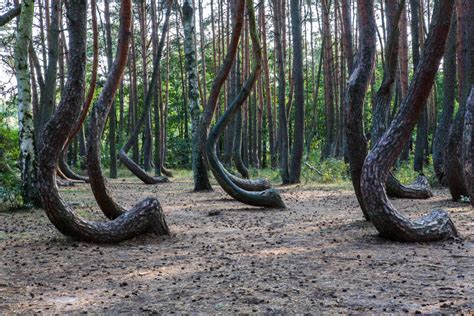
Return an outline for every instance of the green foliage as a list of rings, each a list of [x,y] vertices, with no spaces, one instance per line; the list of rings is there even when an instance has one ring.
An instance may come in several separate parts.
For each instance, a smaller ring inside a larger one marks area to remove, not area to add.
[[[310,182],[329,183],[339,183],[345,181],[349,179],[348,166],[343,160],[335,159],[329,159],[321,161],[308,162],[303,165],[302,170],[302,177],[306,183]]]
[[[19,158],[18,134],[16,130],[10,129],[7,126],[5,117],[0,116],[0,204],[4,204],[10,206],[18,206],[21,202],[21,181],[18,166],[17,166]]]
[[[413,156],[412,154],[409,161],[403,163],[397,167],[394,173],[396,177],[400,182],[404,184],[408,184],[414,181],[419,174],[413,170]],[[431,186],[437,186],[439,185],[438,181],[434,172],[431,155],[429,156],[429,165],[424,165],[424,172],[423,172],[425,176],[428,180]]]

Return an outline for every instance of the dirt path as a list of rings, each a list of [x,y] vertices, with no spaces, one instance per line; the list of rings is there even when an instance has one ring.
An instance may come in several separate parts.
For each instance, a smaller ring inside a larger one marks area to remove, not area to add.
[[[226,313],[265,313],[274,314],[330,312],[444,312],[449,313],[474,312],[474,210],[467,205],[450,202],[447,191],[437,191],[435,197],[427,201],[395,200],[395,205],[412,216],[418,216],[429,209],[442,207],[448,210],[465,239],[464,243],[446,242],[427,244],[406,244],[383,241],[371,225],[363,221],[356,199],[348,186],[306,185],[280,188],[289,210],[264,210],[247,206],[233,201],[220,190],[203,194],[190,193],[191,182],[176,178],[171,184],[148,186],[128,180],[113,182],[113,191],[122,203],[129,206],[146,196],[155,196],[161,201],[173,236],[159,239],[147,236],[112,246],[99,246],[68,240],[56,231],[42,211],[25,211],[18,213],[0,213],[0,313],[65,312],[95,312]],[[84,215],[101,218],[87,184],[63,190],[65,199],[70,202]]]

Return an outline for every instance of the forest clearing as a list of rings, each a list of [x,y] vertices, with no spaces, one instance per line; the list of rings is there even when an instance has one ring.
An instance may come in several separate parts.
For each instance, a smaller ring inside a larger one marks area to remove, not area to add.
[[[147,314],[327,314],[379,313],[474,314],[474,1],[468,0],[9,0],[0,5],[0,314],[64,313]]]
[[[155,196],[166,202],[163,207],[172,235],[164,238],[145,236],[113,246],[101,246],[67,240],[50,225],[48,219],[37,210],[23,211],[16,215],[0,213],[0,220],[8,224],[1,233],[0,246],[6,277],[0,286],[0,312],[31,313],[79,312],[172,313],[258,313],[277,314],[300,313],[350,313],[417,312],[468,313],[474,309],[474,273],[472,266],[474,255],[474,242],[473,208],[450,201],[447,190],[436,190],[436,196],[429,201],[395,200],[396,206],[414,218],[422,215],[425,209],[443,208],[448,209],[465,241],[425,244],[392,243],[379,237],[372,225],[362,220],[358,206],[349,184],[292,185],[279,188],[287,204],[288,210],[266,210],[245,206],[228,198],[222,190],[204,195],[192,192],[192,182],[187,176],[164,185],[147,186],[133,179],[120,180],[110,183],[115,195],[127,207],[147,196]],[[89,211],[97,207],[86,184],[64,189],[62,194],[80,213],[96,219],[102,218],[100,213]]]

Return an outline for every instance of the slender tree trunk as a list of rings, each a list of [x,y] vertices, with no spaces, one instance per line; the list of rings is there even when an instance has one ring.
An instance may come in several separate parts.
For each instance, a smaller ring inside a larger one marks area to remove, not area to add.
[[[447,184],[445,176],[445,159],[444,152],[448,141],[449,133],[453,118],[454,106],[456,91],[456,16],[452,18],[450,31],[447,42],[443,65],[443,109],[438,124],[433,142],[433,165],[435,173],[439,182],[444,185]]]
[[[422,36],[424,32],[420,31],[423,29],[423,17],[420,13],[420,7],[421,3],[417,0],[410,0],[411,14],[411,27],[412,43],[413,65],[416,70],[420,57],[420,44],[423,40]],[[417,126],[414,161],[414,170],[421,173],[423,172],[425,142],[427,138],[427,116],[426,105]]]
[[[289,183],[289,157],[288,130],[287,113],[285,103],[285,92],[286,88],[285,75],[285,61],[283,40],[285,39],[284,30],[285,17],[282,13],[285,7],[284,0],[273,0],[274,14],[275,40],[276,60],[278,71],[277,77],[278,83],[278,106],[279,126],[278,130],[280,165],[280,173],[283,183]]]
[[[44,87],[41,91],[40,101],[41,119],[40,128],[42,129],[50,118],[55,108],[56,93],[57,66],[59,54],[59,19],[61,13],[62,1],[54,1],[50,27],[48,34],[48,58],[46,70],[44,78],[45,82]],[[46,60],[44,60],[44,61],[46,65]]]
[[[117,178],[117,161],[116,138],[116,109],[115,102],[113,102],[111,110],[109,114],[109,149],[110,167],[109,174],[110,178]],[[104,0],[104,16],[105,20],[106,40],[106,51],[108,70],[110,72],[112,65],[113,61],[112,50],[112,43],[111,26],[110,15],[109,0]]]
[[[142,113],[127,141],[119,152],[119,159],[139,178],[146,184],[154,184],[169,181],[165,178],[161,177],[152,177],[147,174],[145,170],[142,170],[138,164],[129,158],[128,159],[127,153],[130,148],[132,148],[134,141],[137,137],[141,128],[149,118],[152,100],[153,90],[158,81],[158,76],[160,67],[160,63],[167,33],[168,33],[169,23],[171,12],[171,0],[168,0],[167,4],[168,6],[162,32],[160,41],[158,47],[156,56],[154,56],[153,70],[152,75],[147,92]]]
[[[154,122],[154,164],[155,176],[159,177],[162,175],[161,168],[162,164],[161,159],[161,149],[162,145],[161,140],[161,120],[160,107],[162,107],[162,92],[161,67],[158,76],[158,80],[157,84],[153,88],[153,108],[154,116],[153,114]],[[152,42],[153,56],[156,56],[158,49],[159,44],[158,33],[158,20],[157,13],[156,0],[151,0],[151,10],[152,32]],[[169,47],[167,44],[167,55],[168,53]]]
[[[260,19],[262,42],[262,53],[263,63],[264,83],[265,101],[266,109],[266,117],[268,126],[268,130],[269,144],[270,154],[271,168],[274,169],[276,168],[278,163],[275,142],[275,127],[273,117],[272,104],[271,97],[270,78],[268,56],[267,43],[266,28],[265,5],[262,5],[260,9]]]
[[[137,2],[138,7],[140,30],[141,53],[142,65],[142,74],[143,96],[147,95],[148,76],[147,71],[147,46],[146,25],[146,21],[147,17],[146,12],[146,0],[141,0]],[[143,162],[144,169],[147,171],[151,171],[152,145],[151,122],[151,107],[144,125],[143,144],[142,148]]]
[[[188,82],[188,97],[192,123],[192,164],[194,180],[194,191],[207,191],[212,189],[210,184],[204,159],[204,155],[199,145],[200,141],[199,125],[201,124],[202,118],[202,114],[199,100],[197,64],[196,63],[195,39],[194,14],[195,9],[194,8],[191,0],[185,0],[182,7],[184,32],[185,38],[184,43],[185,59]]]
[[[23,201],[25,205],[36,203],[37,196],[35,167],[36,167],[34,132],[33,111],[31,100],[30,72],[28,62],[28,49],[32,36],[32,29],[34,10],[34,0],[23,0],[21,6],[21,11],[20,18],[17,30],[15,50],[15,64],[18,95],[18,113],[19,131],[20,153],[20,161],[21,179],[22,183],[21,190]]]
[[[289,179],[289,183],[300,183],[301,167],[304,145],[304,123],[305,119],[304,106],[304,89],[303,66],[302,32],[301,19],[301,5],[300,0],[291,0],[290,6],[292,21],[293,47],[293,73],[295,101],[295,121],[293,137],[293,143],[292,156]]]
[[[324,74],[325,108],[326,114],[325,118],[326,122],[326,135],[324,148],[322,156],[324,158],[334,157],[335,153],[335,125],[334,102],[333,69],[334,69],[332,48],[331,31],[329,19],[330,8],[330,4],[329,0],[322,0],[322,31],[325,45],[324,46],[323,70]]]

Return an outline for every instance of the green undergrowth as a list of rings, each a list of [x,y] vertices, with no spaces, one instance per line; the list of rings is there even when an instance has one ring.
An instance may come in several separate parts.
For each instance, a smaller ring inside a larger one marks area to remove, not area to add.
[[[18,163],[19,157],[18,138],[18,134],[16,130],[8,128],[8,124],[4,124],[2,117],[0,117],[0,210],[12,208],[18,208],[21,204],[21,188],[20,183],[21,183]]]

